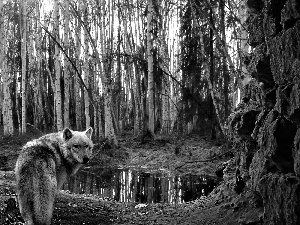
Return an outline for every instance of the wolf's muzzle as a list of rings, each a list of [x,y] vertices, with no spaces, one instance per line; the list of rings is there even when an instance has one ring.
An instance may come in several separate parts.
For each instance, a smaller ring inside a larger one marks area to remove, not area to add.
[[[89,159],[88,157],[84,157],[83,160],[82,164],[84,164],[88,163]]]

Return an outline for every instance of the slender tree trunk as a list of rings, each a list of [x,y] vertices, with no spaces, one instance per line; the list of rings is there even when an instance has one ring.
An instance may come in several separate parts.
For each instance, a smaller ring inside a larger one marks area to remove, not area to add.
[[[211,135],[211,139],[215,139],[216,137],[216,129],[215,114],[218,118],[221,126],[221,120],[219,116],[219,107],[216,103],[215,99],[214,90],[215,71],[214,64],[214,32],[212,26],[210,29],[210,44],[209,53],[210,59],[209,63],[210,69],[208,80],[207,78],[209,89],[210,94],[209,103],[209,111],[211,115],[212,119]],[[213,15],[213,10],[211,7],[210,12],[210,24],[214,24]]]
[[[105,134],[103,130],[102,117],[101,106],[100,101],[101,103],[100,98],[100,96],[98,101],[99,103],[97,108],[98,110],[97,109],[98,117],[98,122],[99,136],[98,134],[99,139],[101,139],[105,137]]]
[[[148,4],[147,25],[147,47],[148,67],[148,109],[149,117],[148,128],[151,133],[154,134],[155,120],[154,99],[154,87],[153,66],[153,42],[152,27],[153,13],[154,9],[153,4],[153,0],[148,0]]]
[[[0,68],[3,78],[3,67],[4,61],[3,63],[4,55],[4,19],[4,13],[2,12],[3,6],[3,0],[0,0]],[[0,113],[4,112],[3,111],[4,94],[3,91],[3,83],[0,83]],[[0,118],[0,125],[3,125],[3,119],[1,115]]]
[[[26,52],[27,38],[27,9],[26,11],[27,5],[27,1],[25,0],[23,1],[22,2],[22,11],[23,17],[22,15],[23,20],[21,33],[22,33],[22,42],[21,46],[22,60],[22,81],[21,88],[22,106],[22,126],[21,131],[23,134],[26,133],[26,63],[26,58],[27,50]]]
[[[102,110],[101,112],[102,108],[101,106],[102,104],[102,100],[100,96],[99,90],[98,92],[98,96],[99,95],[97,98],[98,98],[97,104],[97,108],[98,124],[99,133],[98,135],[99,139],[101,139],[105,137],[105,131],[103,129],[104,125],[103,127],[102,120]],[[103,69],[101,63],[98,63],[98,66],[100,73],[103,73]],[[101,80],[101,78],[100,74],[98,75],[100,80]],[[99,82],[100,81],[96,82],[99,83]]]
[[[34,109],[34,126],[36,129],[41,128],[39,127],[43,125],[44,118],[43,114],[42,95],[42,84],[41,86],[42,78],[42,36],[42,32],[40,22],[40,4],[38,1],[36,4],[36,8],[38,21],[36,24],[37,33],[35,37],[36,60],[37,64],[37,70],[35,79],[34,92],[34,100],[35,104]]]
[[[241,30],[239,40],[240,38],[240,44],[241,56],[240,65],[242,72],[241,81],[242,79],[242,85],[238,85],[240,86],[241,93],[240,97],[243,98],[244,96],[244,90],[243,86],[244,86],[251,80],[251,76],[250,76],[245,64],[243,62],[246,56],[248,56],[249,48],[248,41],[247,43],[248,38],[248,34],[246,29],[242,26],[241,25]],[[242,25],[244,25],[248,16],[247,8],[246,3],[248,1],[244,0],[242,2],[241,0],[239,11],[239,17]],[[238,104],[241,100],[242,99],[238,99]]]
[[[98,99],[99,91],[98,87],[99,83],[97,75],[97,73],[95,72],[93,74],[93,81],[91,85],[92,87],[93,85],[93,94],[94,104],[92,105],[93,109],[93,120],[94,130],[93,134],[95,137],[99,137],[99,135],[97,127],[98,121],[97,123],[98,111],[97,113],[98,105]],[[93,71],[98,71],[97,70],[97,66],[95,62],[93,66]],[[95,32],[97,32],[96,30]]]
[[[70,127],[69,114],[70,116],[70,76],[69,71],[70,67],[69,65],[69,61],[65,55],[64,57],[64,70],[63,68],[64,76],[64,127]],[[67,0],[65,1],[64,2],[64,46],[65,51],[69,56],[69,22],[70,18],[69,9],[69,1]]]
[[[63,125],[62,110],[61,86],[61,82],[60,57],[60,53],[59,48],[57,44],[55,44],[55,58],[54,56],[55,64],[55,98],[56,118],[57,131],[62,131],[64,127]],[[53,27],[54,36],[57,42],[60,42],[59,33],[59,11],[58,0],[54,0],[54,29]]]
[[[170,87],[171,91],[170,89],[170,95],[172,99],[172,102],[170,104],[170,129],[173,130],[174,130],[175,123],[177,115],[177,112],[175,104],[176,100],[175,94],[174,91],[175,88],[173,82],[171,82]]]
[[[134,106],[135,104],[134,113],[134,135],[138,135],[139,134],[141,125],[140,126],[141,118],[141,114],[140,95],[138,82],[139,82],[137,78],[138,74],[137,74],[138,72],[137,65],[134,67],[136,68],[136,72],[132,74],[132,83]]]
[[[117,144],[117,141],[114,130],[112,117],[111,106],[111,98],[112,100],[111,91],[112,93],[110,85],[108,84],[107,77],[105,80],[105,83],[103,83],[104,97],[104,103],[105,121],[105,137],[106,137],[110,140],[114,141],[115,144]],[[110,68],[106,68],[105,70],[108,74],[109,69]],[[106,65],[107,67],[109,66],[107,65]]]
[[[81,93],[82,91],[80,83],[80,79],[77,74],[74,78],[75,105],[76,125],[77,130],[81,130],[83,129],[82,124],[82,112],[81,101],[82,95]],[[79,0],[78,3],[78,18],[76,18],[77,24],[76,28],[76,32],[77,34],[75,35],[76,41],[76,66],[78,71],[81,71],[80,59],[81,49],[81,22],[80,24],[81,16],[81,11],[82,9],[81,4],[81,0]]]
[[[162,131],[163,129],[167,132],[168,132],[167,127],[168,129],[169,115],[170,114],[169,107],[169,97],[168,99],[169,93],[169,83],[170,85],[169,79],[167,76],[163,76],[162,81],[162,89],[161,93],[162,105]],[[161,35],[161,41],[160,39],[161,45],[161,56],[162,58],[161,67],[166,74],[170,73],[169,72],[169,67],[170,61],[169,57],[167,44],[166,39],[166,26],[162,28]]]
[[[5,45],[4,38],[5,40],[4,29],[4,19],[3,4],[3,0],[0,0],[0,68],[2,72],[2,65],[5,54],[4,55],[5,50],[4,45]]]
[[[89,42],[88,33],[87,29],[84,29],[84,56],[85,54],[84,60],[85,58],[84,65],[84,82],[87,88],[90,89],[89,80],[90,75],[89,72]],[[90,111],[89,109],[90,105],[89,94],[87,90],[84,90],[84,93],[85,113],[86,129],[91,126],[90,125],[91,120],[90,117]],[[84,5],[84,22],[86,27],[88,27],[88,12],[87,1],[85,0],[83,1]]]
[[[13,123],[12,110],[12,102],[11,93],[10,89],[12,81],[12,78],[9,73],[8,68],[8,63],[6,55],[7,47],[7,37],[5,34],[5,28],[4,30],[5,22],[5,16],[3,10],[3,0],[0,0],[0,66],[3,84],[3,101],[2,110],[3,120],[4,136],[8,136],[13,135],[14,131]]]
[[[229,87],[230,77],[229,73],[226,59],[226,56],[223,52],[222,61],[222,69],[224,84],[223,92],[224,96],[224,109],[225,107],[224,114],[224,119],[226,119],[229,115],[231,107],[230,105],[229,96]],[[225,23],[225,0],[220,0],[220,22],[221,34],[222,44],[223,46],[225,41],[226,42]]]
[[[1,67],[3,82],[3,92],[4,94],[3,99],[3,103],[2,112],[3,116],[4,134],[5,136],[12,135],[14,131],[12,113],[12,101],[10,93],[10,84],[12,83],[12,79],[10,75],[9,74],[7,64],[7,60],[4,60],[2,63],[2,69]]]
[[[122,103],[122,94],[121,79],[122,75],[121,70],[121,23],[119,23],[118,31],[117,44],[117,53],[118,51],[117,58],[117,66],[116,73],[115,90],[116,88],[118,95],[117,93],[115,105],[116,125],[116,133],[120,134],[121,133],[123,128],[122,125],[124,121],[120,114],[121,113]],[[118,6],[119,4],[118,13],[118,21],[121,21],[120,2],[120,0],[118,0]],[[128,21],[124,21],[124,25],[124,29],[127,29],[127,26],[125,24]],[[125,38],[126,37],[125,35],[127,34],[124,34]]]
[[[104,7],[103,7],[102,22],[100,30],[100,38],[101,48],[104,56],[103,59],[103,69],[101,79],[102,84],[103,88],[104,104],[104,109],[105,127],[104,134],[105,132],[105,137],[112,141],[117,145],[117,141],[113,125],[111,107],[112,94],[111,85],[109,80],[111,71],[110,65],[110,61],[109,48],[110,43],[104,39],[104,35],[103,31],[107,30],[104,21]],[[98,62],[100,65],[100,58],[98,55]]]

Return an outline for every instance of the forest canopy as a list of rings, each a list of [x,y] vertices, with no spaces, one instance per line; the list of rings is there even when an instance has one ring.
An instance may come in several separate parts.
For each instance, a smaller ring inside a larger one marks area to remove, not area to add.
[[[62,130],[66,126],[80,131],[90,126],[94,127],[96,140],[105,137],[117,143],[116,136],[130,130],[136,135],[146,132],[155,133],[168,133],[172,132],[187,133],[194,131],[200,134],[222,132],[225,120],[238,103],[240,98],[241,81],[247,74],[244,62],[248,55],[247,34],[245,25],[246,11],[244,2],[235,0],[92,0],[68,0],[64,1],[54,0],[0,0],[0,103],[1,121],[5,135],[11,135],[15,132],[24,133],[29,125],[43,132]]]

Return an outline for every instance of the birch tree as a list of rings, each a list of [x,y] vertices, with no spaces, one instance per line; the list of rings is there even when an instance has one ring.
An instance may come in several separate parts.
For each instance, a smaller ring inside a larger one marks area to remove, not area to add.
[[[63,130],[64,126],[63,127],[62,109],[61,88],[61,80],[60,59],[60,52],[59,47],[56,43],[55,46],[55,54],[54,58],[55,68],[55,102],[56,116],[56,120],[57,130],[59,131]],[[57,42],[60,42],[59,31],[59,13],[58,0],[54,0],[54,25],[53,30],[54,36]]]
[[[111,40],[113,37],[111,36],[111,32],[109,32],[110,35],[107,42],[103,37],[103,33],[101,34],[100,32],[100,37],[102,45],[102,50],[104,53],[104,60],[103,58],[104,66],[103,65],[104,72],[102,76],[101,75],[102,80],[103,90],[104,102],[105,124],[105,137],[117,144],[117,141],[114,129],[111,109],[112,109],[111,105],[112,97],[112,90],[110,78],[111,74],[111,68],[112,62],[109,60],[112,60],[111,56],[112,50],[113,45],[111,44]],[[101,31],[105,30],[105,20],[103,19],[102,27]],[[113,26],[113,23],[109,23],[110,26]],[[109,7],[109,11],[111,9],[112,11],[111,7]],[[112,16],[114,16],[113,14],[112,12]]]
[[[84,29],[84,64],[83,68],[84,76],[84,82],[87,88],[89,89],[90,85],[89,84],[89,76],[90,78],[89,71],[89,58],[90,60],[89,53],[89,43],[88,30],[87,30],[89,26],[88,21],[88,10],[87,1],[85,0],[83,2],[83,9],[84,15],[83,22],[86,29]],[[89,112],[90,103],[88,90],[85,89],[84,92],[84,100],[85,116],[86,128],[90,127],[90,110]]]
[[[22,37],[21,47],[22,67],[22,73],[21,86],[21,90],[22,106],[21,104],[22,110],[22,119],[21,130],[22,134],[26,133],[26,71],[27,51],[26,53],[27,45],[27,1],[26,0],[22,1],[21,0],[21,5],[20,9],[21,13],[22,23],[21,29]]]
[[[36,70],[35,85],[33,86],[34,92],[34,126],[36,129],[40,126],[38,125],[43,125],[43,128],[46,128],[45,121],[43,114],[42,96],[44,91],[47,91],[44,89],[42,90],[42,56],[43,56],[42,49],[42,30],[40,22],[41,14],[40,12],[41,4],[38,0],[36,3],[36,10],[37,14],[36,27],[35,26],[36,32],[35,38],[36,60],[37,64],[36,66]]]
[[[240,48],[241,54],[242,59],[248,56],[249,48],[249,46],[247,42],[248,38],[248,34],[247,31],[243,25],[244,25],[248,16],[247,8],[245,0],[243,0],[239,6],[239,16],[241,23],[239,35],[240,43]],[[248,71],[247,70],[246,66],[243,62],[243,60],[241,60],[241,64],[242,76],[241,75],[242,81],[242,86],[240,85],[241,88],[247,84],[248,84],[251,79],[251,77]],[[244,95],[243,90],[244,89],[241,89],[242,93],[240,96],[240,97]],[[238,99],[238,104],[240,101],[240,99]]]
[[[81,95],[82,90],[81,87],[80,83],[80,79],[78,75],[75,75],[74,80],[75,103],[75,112],[76,126],[77,130],[82,130],[82,124]],[[78,0],[78,4],[77,11],[78,13],[76,19],[76,33],[75,37],[76,43],[76,64],[77,70],[81,71],[80,59],[81,51],[81,16],[82,4],[81,0]]]
[[[9,72],[8,69],[8,64],[7,57],[3,55],[6,51],[7,47],[7,39],[6,35],[3,35],[4,37],[3,42],[1,43],[3,47],[1,51],[2,59],[4,60],[0,61],[1,65],[1,72],[3,83],[3,102],[2,111],[3,117],[4,135],[6,136],[13,135],[14,131],[13,123],[12,110],[12,99],[10,93],[10,89],[12,81],[12,77]],[[1,28],[1,32],[3,34],[4,32],[4,28],[3,30],[4,23],[0,24]],[[1,16],[0,18],[5,18]]]
[[[70,76],[69,71],[70,67],[69,65],[69,61],[65,55],[64,56],[64,66],[63,70],[64,76],[64,127],[70,127],[69,115],[70,107]],[[69,55],[69,37],[69,23],[70,19],[69,6],[69,1],[67,0],[68,1],[64,1],[64,49],[66,54]]]
[[[127,88],[127,93],[130,92],[131,94],[131,103],[132,109],[129,109],[134,112],[134,116],[133,121],[129,121],[128,117],[126,121],[133,122],[133,134],[138,135],[140,131],[140,124],[141,120],[140,115],[140,107],[139,88],[137,76],[138,76],[136,60],[132,60],[131,58],[127,57],[125,61],[126,74],[129,79],[124,79],[124,83],[123,86]],[[133,8],[128,5],[123,5],[121,10],[119,9],[120,14],[118,19],[123,21],[124,37],[124,41],[123,39],[124,44],[123,48],[124,48],[125,55],[129,55],[134,54],[135,48],[133,41],[132,20],[138,23],[138,19],[135,15]],[[129,117],[128,106],[128,102],[124,102],[126,105],[126,110],[125,114]],[[137,70],[134,72],[134,68]],[[132,5],[132,0],[130,2]]]
[[[4,16],[2,11],[3,7],[3,0],[0,0],[0,68],[1,74],[0,72],[0,77],[3,77],[3,66],[4,50]],[[3,104],[3,78],[1,83],[0,81],[0,115],[2,114]],[[0,124],[2,124],[3,120],[3,119],[0,118]]]
[[[3,100],[2,111],[3,119],[4,135],[6,136],[13,135],[14,131],[13,123],[12,110],[12,100],[10,92],[10,89],[12,81],[12,77],[9,72],[8,69],[8,61],[6,56],[7,46],[7,36],[5,32],[5,20],[7,20],[7,24],[9,22],[4,14],[3,9],[3,0],[0,0],[0,62],[1,76],[3,84]]]
[[[164,74],[169,74],[170,72],[169,68],[170,60],[167,43],[168,15],[169,9],[168,9],[170,2],[166,1],[162,2],[161,0],[160,5],[164,5],[161,7],[161,29],[159,32],[160,51],[160,55],[162,59],[160,62],[160,66],[164,72],[162,83],[161,100],[162,98],[162,131],[164,127],[168,128],[169,126],[169,112],[170,114],[169,107],[169,99],[168,97],[170,93],[170,85],[169,78]]]
[[[224,117],[222,118],[226,119],[229,116],[230,110],[229,91],[230,76],[229,73],[226,58],[226,56],[223,52],[222,61],[222,69],[224,84],[223,92],[224,96],[224,108],[225,106],[224,113]],[[219,6],[220,10],[220,24],[221,36],[222,42],[226,42],[226,35],[225,16],[225,0],[220,0]]]
[[[149,117],[148,128],[151,133],[154,134],[155,117],[154,104],[154,87],[153,66],[153,41],[152,28],[154,9],[153,4],[153,0],[148,0],[148,4],[147,25],[147,48],[148,68],[148,111]]]
[[[3,82],[3,104],[2,111],[3,117],[4,135],[6,136],[13,135],[14,129],[13,125],[12,110],[12,99],[10,93],[10,85],[12,82],[12,78],[10,75],[8,70],[7,59],[5,58],[2,63],[2,67],[1,71]]]

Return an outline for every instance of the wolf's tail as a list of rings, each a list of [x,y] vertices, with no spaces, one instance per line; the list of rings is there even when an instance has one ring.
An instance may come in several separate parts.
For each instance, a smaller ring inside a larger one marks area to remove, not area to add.
[[[54,162],[49,159],[43,159],[36,160],[33,165],[23,164],[21,167],[16,169],[18,197],[20,208],[21,214],[27,225],[50,225],[53,211],[53,207],[57,188],[57,183],[55,175],[55,166]]]

